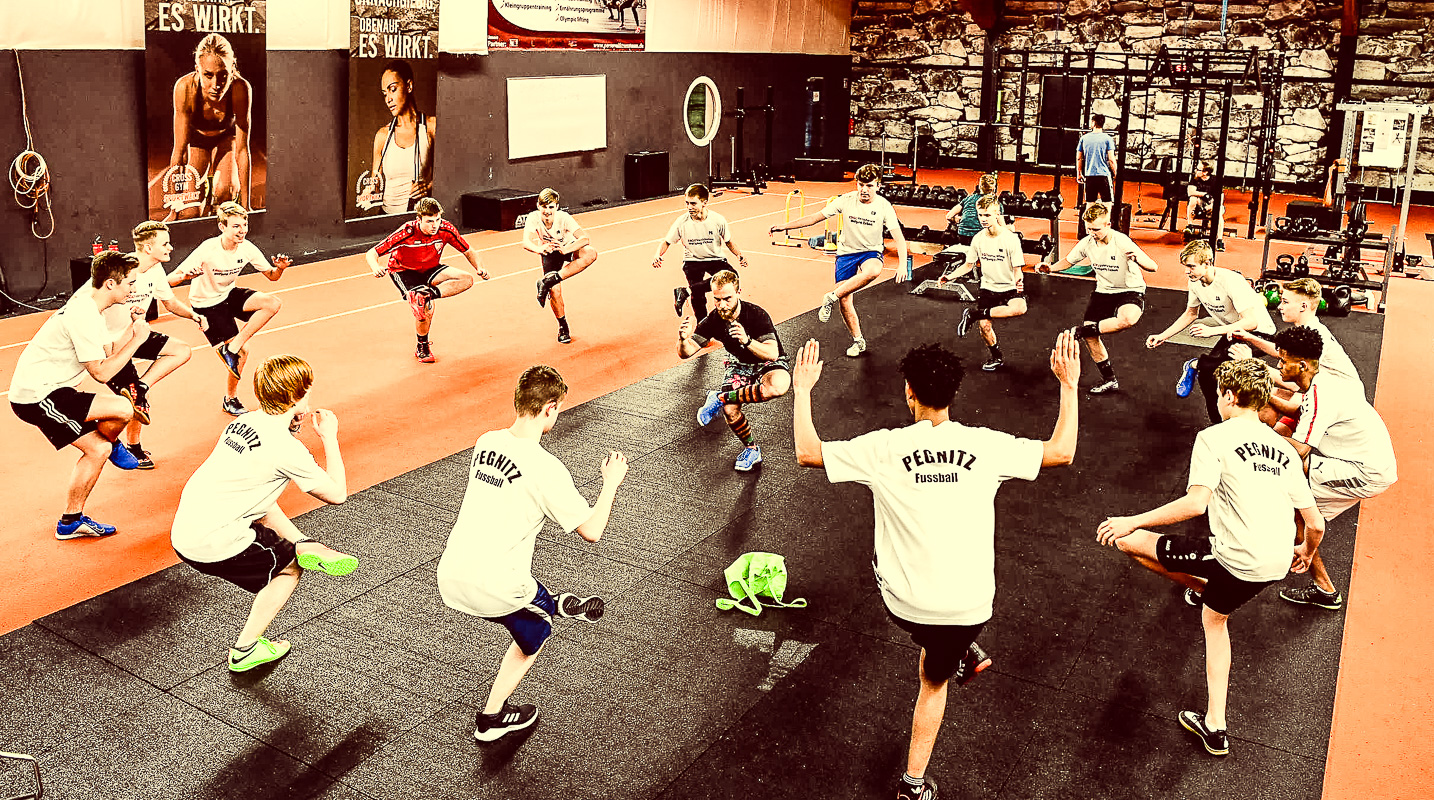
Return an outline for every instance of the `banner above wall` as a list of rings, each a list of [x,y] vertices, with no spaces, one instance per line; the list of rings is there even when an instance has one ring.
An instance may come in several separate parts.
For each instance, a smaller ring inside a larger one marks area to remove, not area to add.
[[[266,0],[224,0],[177,3],[145,0],[145,82],[148,219],[174,221],[213,216],[218,205],[233,200],[251,211],[264,209],[267,166],[265,146]]]
[[[351,0],[348,143],[348,176],[344,215],[346,220],[389,214],[407,214],[418,200],[431,194],[437,121],[435,115],[438,69],[439,0]]]
[[[488,27],[488,46],[490,50],[517,49],[580,49],[645,50],[647,14],[646,0],[489,0]]]

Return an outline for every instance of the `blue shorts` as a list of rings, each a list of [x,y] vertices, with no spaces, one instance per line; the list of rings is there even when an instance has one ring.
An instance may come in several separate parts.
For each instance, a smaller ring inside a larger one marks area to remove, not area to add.
[[[557,605],[555,599],[544,585],[538,582],[536,596],[524,608],[500,617],[483,618],[506,627],[522,652],[529,657],[536,654],[546,639],[552,634],[552,617],[557,615]]]
[[[835,267],[835,281],[839,283],[856,275],[861,265],[868,260],[875,259],[880,262],[883,258],[882,253],[871,251],[840,255],[836,256]]]

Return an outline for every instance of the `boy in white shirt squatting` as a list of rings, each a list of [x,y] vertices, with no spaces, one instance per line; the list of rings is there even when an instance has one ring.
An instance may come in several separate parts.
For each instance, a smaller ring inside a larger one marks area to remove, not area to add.
[[[995,371],[1004,364],[991,319],[1022,316],[1027,312],[1027,302],[1024,294],[1023,273],[1025,258],[1019,236],[1001,224],[999,199],[993,194],[983,194],[976,204],[977,214],[984,231],[972,236],[971,247],[981,268],[981,281],[976,306],[965,309],[956,331],[958,336],[965,336],[973,319],[977,320],[984,340],[990,352],[990,358],[982,366],[983,371]]]
[[[1008,479],[1034,480],[1042,467],[1070,464],[1077,442],[1077,387],[1080,369],[1079,349],[1071,331],[1058,336],[1049,363],[1061,386],[1059,411],[1052,437],[1043,443],[953,421],[949,413],[963,374],[960,360],[936,343],[912,349],[901,362],[907,405],[916,422],[906,428],[877,430],[848,441],[822,442],[813,424],[811,394],[822,373],[818,345],[813,339],[801,349],[794,373],[794,431],[797,460],[802,466],[825,467],[830,482],[859,482],[871,488],[875,506],[875,573],[890,618],[920,646],[920,690],[915,708],[905,774],[899,783],[898,798],[934,800],[937,783],[925,773],[945,709],[949,681],[967,684],[992,661],[974,642],[992,613],[995,586],[994,551],[994,498],[1001,484]]]
[[[596,622],[605,610],[602,598],[552,593],[531,575],[535,541],[547,518],[589,542],[597,542],[607,526],[615,494],[627,471],[625,455],[614,451],[602,463],[603,486],[592,508],[577,490],[567,468],[540,445],[540,438],[555,426],[568,389],[557,370],[541,365],[528,368],[519,378],[513,399],[517,416],[510,428],[484,433],[475,443],[464,501],[437,570],[437,583],[444,602],[451,608],[504,626],[514,639],[505,654],[484,708],[478,714],[474,738],[489,742],[535,723],[538,709],[531,704],[513,705],[507,702],[551,633],[553,615]]]
[[[1181,726],[1198,737],[1209,754],[1223,757],[1229,753],[1226,718],[1231,651],[1227,620],[1234,611],[1291,571],[1305,571],[1325,529],[1294,448],[1258,418],[1272,387],[1265,363],[1251,358],[1224,363],[1215,370],[1222,422],[1199,432],[1193,448],[1187,494],[1160,507],[1132,517],[1109,517],[1099,525],[1097,539],[1103,545],[1113,545],[1143,566],[1186,587],[1185,602],[1201,607],[1206,649],[1207,706],[1204,714],[1186,710],[1177,715]],[[1146,528],[1173,524],[1205,514],[1211,535],[1199,538],[1156,534]],[[1305,524],[1302,537],[1296,532],[1296,511]]]

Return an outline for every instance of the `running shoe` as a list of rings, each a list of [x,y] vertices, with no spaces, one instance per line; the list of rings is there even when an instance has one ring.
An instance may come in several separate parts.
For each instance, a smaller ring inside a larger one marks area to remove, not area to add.
[[[1089,392],[1096,395],[1117,392],[1119,389],[1118,379],[1112,378],[1098,385],[1091,388]]]
[[[830,320],[833,309],[840,300],[834,292],[830,292],[824,295],[822,306],[818,311],[818,321],[824,323]]]
[[[109,461],[119,468],[125,470],[135,470],[139,468],[139,461],[131,451],[121,443],[115,442],[112,447],[111,453],[109,457]]]
[[[321,571],[330,576],[344,576],[353,572],[359,567],[359,561],[356,557],[335,551],[331,551],[333,555],[310,552],[297,555],[297,561],[300,567],[308,570]]]
[[[419,362],[426,363],[433,363],[437,360],[432,351],[429,343],[423,342],[419,342],[416,348],[415,357]]]
[[[536,707],[530,704],[519,705],[515,706],[505,702],[503,707],[498,713],[490,715],[481,713],[477,715],[477,726],[473,735],[479,741],[493,741],[511,732],[524,729],[532,725],[537,719],[538,713]]]
[[[969,329],[973,316],[971,307],[968,307],[963,310],[963,314],[956,327],[956,335],[959,337],[965,337]]]
[[[734,467],[737,471],[744,472],[751,471],[754,467],[762,462],[760,447],[756,445],[745,448],[736,461]]]
[[[1279,597],[1293,603],[1311,605],[1330,610],[1339,610],[1345,601],[1339,592],[1327,593],[1313,584],[1306,587],[1280,589]]]
[[[133,418],[142,424],[146,425],[150,424],[151,419],[147,408],[141,406],[137,399],[137,391],[132,385],[121,390],[119,394],[131,402],[133,409]]]
[[[1195,384],[1198,358],[1193,358],[1185,362],[1181,376],[1178,381],[1175,390],[1178,397],[1184,398],[1190,396]]]
[[[723,404],[717,391],[709,391],[706,401],[699,409],[697,413],[697,420],[701,426],[705,426],[711,423],[716,417],[721,410]]]
[[[426,286],[414,289],[407,293],[407,299],[412,312],[416,319],[423,320],[431,309],[432,297]]]
[[[865,338],[856,338],[851,345],[846,351],[846,356],[855,358],[867,351],[867,344]]]
[[[137,460],[138,464],[137,469],[142,470],[153,470],[155,466],[150,452],[144,449],[141,445],[137,444],[131,445],[124,445]]]
[[[896,800],[935,800],[938,796],[938,789],[936,781],[932,777],[927,776],[922,786],[918,787],[911,785],[904,780],[900,781]]]
[[[555,272],[550,272],[543,275],[537,282],[537,301],[540,307],[545,306],[549,295],[553,286],[560,282],[559,273]]]
[[[599,596],[580,597],[571,593],[562,593],[556,599],[559,617],[578,619],[589,622],[595,622],[602,617],[605,609],[605,601]]]
[[[1229,744],[1226,730],[1210,730],[1206,725],[1202,714],[1192,711],[1182,711],[1178,716],[1179,723],[1184,729],[1197,736],[1209,754],[1219,756],[1225,756],[1229,754]]]
[[[557,341],[562,344],[570,344],[572,340],[569,330],[565,327],[559,329],[557,336]]]
[[[977,674],[989,668],[993,662],[987,653],[973,641],[959,662],[956,670],[951,679],[961,686],[969,684],[976,678]]]
[[[118,529],[114,526],[103,524],[82,514],[79,519],[72,523],[56,522],[56,540],[66,540],[85,537],[105,537],[115,534]]]
[[[988,372],[995,371],[1001,368],[1004,364],[1003,358],[998,357],[993,357],[982,364],[981,369]]]
[[[221,408],[224,412],[236,417],[248,412],[247,410],[237,397],[225,397],[222,402]]]
[[[239,355],[230,351],[227,343],[221,343],[215,347],[215,351],[224,363],[229,372],[237,379],[241,378],[240,367],[240,359]]]
[[[683,314],[683,308],[691,295],[690,289],[686,287],[674,288],[674,306],[677,317],[681,318]]]
[[[240,651],[231,647],[229,656],[228,667],[231,672],[244,672],[266,663],[276,661],[287,655],[291,647],[289,642],[283,641],[276,643],[260,636],[254,645],[247,651]]]

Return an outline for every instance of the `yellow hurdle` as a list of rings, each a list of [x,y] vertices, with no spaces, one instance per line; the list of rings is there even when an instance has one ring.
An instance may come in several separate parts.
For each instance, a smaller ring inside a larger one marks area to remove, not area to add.
[[[838,240],[844,227],[844,216],[839,214],[824,221],[824,240],[823,249],[827,252],[836,252],[838,244]],[[827,201],[828,205],[836,200],[838,196],[831,196]]]
[[[784,226],[792,221],[791,209],[794,197],[798,202],[798,220],[805,215],[805,197],[801,189],[795,189],[787,194],[784,216]],[[776,246],[801,247],[806,243],[806,239],[794,238],[789,231],[785,231],[782,238],[777,239],[772,242]]]

